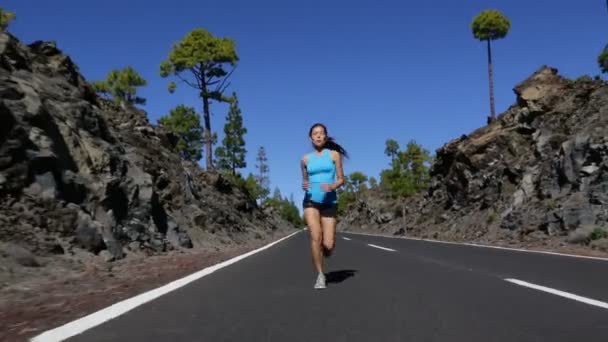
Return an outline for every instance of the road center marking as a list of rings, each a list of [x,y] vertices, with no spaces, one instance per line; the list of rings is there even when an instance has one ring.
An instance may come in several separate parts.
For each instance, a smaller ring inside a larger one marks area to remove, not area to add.
[[[427,242],[445,244],[475,247],[493,249],[512,251],[518,252],[533,253],[551,255],[585,259],[604,261],[608,261],[608,258],[604,257],[598,257],[563,253],[540,250],[526,249],[497,246],[474,243],[469,243],[446,241],[429,239],[400,236],[395,236],[376,234],[363,233],[349,232],[345,232],[345,234],[349,234],[367,236],[385,238]]]
[[[368,246],[376,248],[383,250],[394,252],[396,252],[396,250],[384,247],[379,246],[372,244],[367,244]]]

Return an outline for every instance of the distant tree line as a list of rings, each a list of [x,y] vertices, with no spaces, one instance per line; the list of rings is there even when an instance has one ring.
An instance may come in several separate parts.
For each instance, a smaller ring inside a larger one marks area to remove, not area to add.
[[[413,140],[408,141],[405,149],[401,150],[398,142],[393,139],[388,139],[385,143],[385,148],[384,153],[389,159],[389,167],[381,171],[379,184],[375,177],[369,177],[363,173],[358,171],[350,174],[345,177],[345,186],[340,192],[338,203],[338,209],[340,214],[344,214],[349,205],[355,202],[369,190],[379,190],[389,195],[398,200],[402,200],[422,191],[428,187],[430,179],[429,170],[433,159],[428,151]]]

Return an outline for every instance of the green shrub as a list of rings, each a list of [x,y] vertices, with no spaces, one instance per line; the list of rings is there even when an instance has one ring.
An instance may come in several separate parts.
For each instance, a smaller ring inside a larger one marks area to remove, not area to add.
[[[590,236],[590,238],[592,241],[602,239],[604,238],[608,238],[608,231],[607,231],[603,228],[599,227],[595,229],[594,229]]]

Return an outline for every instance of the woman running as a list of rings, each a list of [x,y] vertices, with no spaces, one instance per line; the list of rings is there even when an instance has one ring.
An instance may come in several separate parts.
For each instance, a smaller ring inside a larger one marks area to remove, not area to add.
[[[348,157],[347,151],[327,135],[327,129],[322,123],[316,123],[309,129],[309,134],[313,147],[313,151],[303,156],[301,164],[303,179],[303,188],[306,192],[303,200],[304,218],[310,233],[313,264],[318,275],[314,287],[316,289],[326,289],[326,280],[323,271],[323,256],[329,257],[334,249],[335,243],[337,204],[337,198],[336,189],[344,184],[344,176],[342,164],[342,157]]]

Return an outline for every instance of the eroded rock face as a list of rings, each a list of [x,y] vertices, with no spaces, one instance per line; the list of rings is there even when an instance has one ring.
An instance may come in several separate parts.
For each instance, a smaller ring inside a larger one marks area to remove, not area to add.
[[[341,229],[364,226],[371,230],[382,230],[408,234],[464,240],[485,240],[516,239],[520,241],[547,240],[568,236],[584,227],[584,231],[608,226],[608,85],[600,80],[586,80],[572,81],[559,76],[556,69],[543,67],[514,88],[518,102],[499,117],[496,122],[450,142],[437,151],[437,158],[431,170],[431,185],[427,192],[399,203],[378,192],[372,192],[363,199],[365,207],[374,209],[359,210],[361,203],[351,209],[340,225]],[[380,219],[385,213],[395,214],[392,220]],[[406,217],[402,217],[401,205],[405,205]]]
[[[229,243],[239,243],[283,229],[293,229],[290,224],[261,210],[245,192],[216,173],[203,172],[197,165],[181,161],[175,150],[176,137],[162,128],[150,125],[144,112],[135,108],[118,108],[96,96],[79,72],[77,66],[51,43],[36,42],[26,47],[8,33],[0,33],[0,241],[23,247],[39,256],[62,254],[75,248],[97,254],[103,251],[108,260],[123,258],[126,252],[161,253],[173,249],[199,247],[214,248]]]

